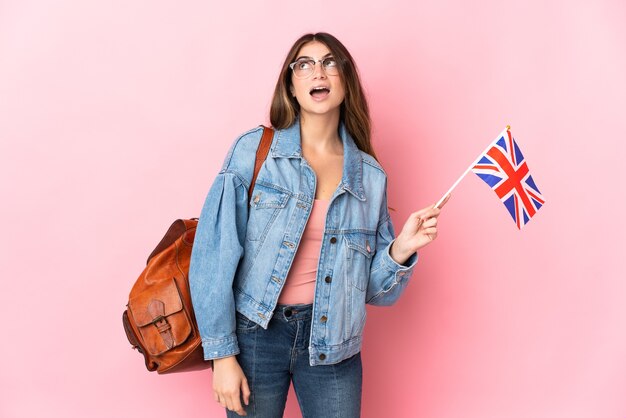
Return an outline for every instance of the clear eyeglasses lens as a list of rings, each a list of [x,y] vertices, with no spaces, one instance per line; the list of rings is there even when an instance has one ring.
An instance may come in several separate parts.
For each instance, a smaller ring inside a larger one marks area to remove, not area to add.
[[[290,67],[293,71],[295,76],[299,78],[306,78],[312,75],[314,71],[315,66],[317,62],[321,62],[322,67],[327,75],[338,75],[338,68],[336,60],[332,57],[328,57],[318,61],[314,61],[313,59],[303,58],[296,61],[290,64]]]

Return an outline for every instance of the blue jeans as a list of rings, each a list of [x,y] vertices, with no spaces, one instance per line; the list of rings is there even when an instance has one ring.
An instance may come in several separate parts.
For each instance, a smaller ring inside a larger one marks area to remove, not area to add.
[[[292,380],[303,418],[351,418],[360,416],[360,410],[362,386],[362,369],[360,353],[333,365],[309,366],[308,347],[312,316],[312,305],[278,305],[266,330],[237,312],[237,334],[240,353],[237,358],[248,380],[251,392],[249,406],[244,406],[249,418],[279,418],[283,416],[290,383]],[[227,417],[239,417],[236,413],[227,410]]]

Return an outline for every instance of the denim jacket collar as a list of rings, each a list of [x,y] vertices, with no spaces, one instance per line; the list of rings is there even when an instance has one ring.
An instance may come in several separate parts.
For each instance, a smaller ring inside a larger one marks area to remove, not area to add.
[[[362,201],[366,200],[362,181],[363,177],[362,157],[361,152],[348,132],[344,124],[340,122],[339,133],[343,143],[344,156],[342,178],[340,187],[348,191],[357,198]],[[298,118],[295,123],[289,127],[285,129],[277,131],[276,135],[276,139],[272,145],[270,155],[274,158],[302,158],[302,154],[300,130],[300,123]]]

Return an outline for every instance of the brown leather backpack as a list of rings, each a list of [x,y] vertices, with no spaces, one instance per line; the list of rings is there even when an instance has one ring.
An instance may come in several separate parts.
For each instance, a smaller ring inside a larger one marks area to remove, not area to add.
[[[150,371],[156,371],[161,374],[205,369],[212,366],[212,362],[204,361],[202,345],[192,305],[188,279],[188,271],[198,218],[176,220],[148,258],[146,267],[136,281],[130,292],[127,308],[123,313],[123,325],[130,344],[144,356],[146,368]],[[272,140],[274,131],[270,128],[264,128],[262,139],[257,150],[253,177],[249,189],[249,199],[253,190],[257,175],[268,153]]]

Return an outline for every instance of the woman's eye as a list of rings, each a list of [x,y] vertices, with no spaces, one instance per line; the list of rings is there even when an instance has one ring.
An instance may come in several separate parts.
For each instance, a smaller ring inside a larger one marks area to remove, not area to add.
[[[299,69],[304,70],[311,68],[311,63],[308,61],[300,61],[297,65]]]
[[[326,58],[323,62],[324,67],[336,67],[337,65],[337,64],[336,60],[332,57],[328,58]]]

